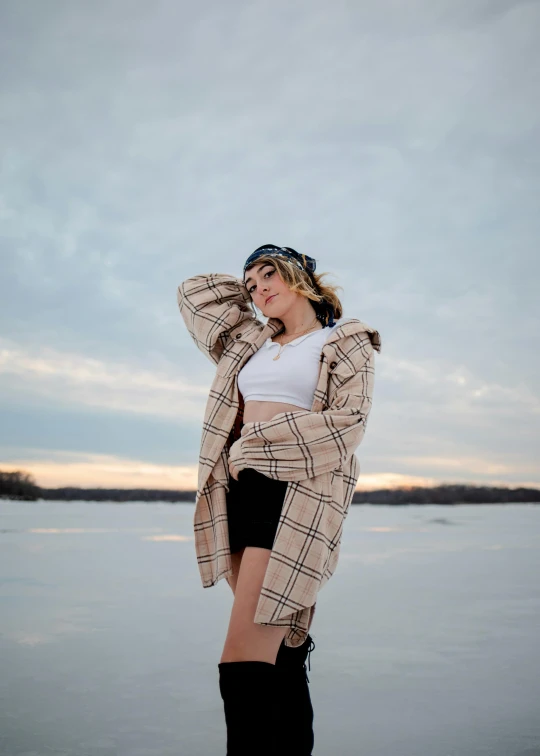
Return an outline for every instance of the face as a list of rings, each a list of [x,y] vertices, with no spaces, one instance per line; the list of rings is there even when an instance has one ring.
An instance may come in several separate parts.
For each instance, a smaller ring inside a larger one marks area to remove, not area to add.
[[[297,299],[299,295],[292,292],[281,278],[278,272],[272,264],[267,262],[259,265],[255,265],[246,271],[244,278],[245,285],[255,305],[266,316],[279,318],[281,313],[285,312]],[[267,303],[269,296],[271,298]]]

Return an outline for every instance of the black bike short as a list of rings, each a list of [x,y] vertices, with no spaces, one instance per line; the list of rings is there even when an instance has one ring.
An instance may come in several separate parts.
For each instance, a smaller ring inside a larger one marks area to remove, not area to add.
[[[226,495],[230,550],[232,554],[248,546],[254,546],[272,550],[287,488],[288,482],[270,478],[252,468],[244,468],[238,474],[238,481],[229,475],[229,490]]]

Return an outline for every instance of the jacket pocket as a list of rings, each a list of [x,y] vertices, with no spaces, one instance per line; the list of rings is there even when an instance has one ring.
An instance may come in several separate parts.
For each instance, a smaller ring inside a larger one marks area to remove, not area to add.
[[[237,370],[245,355],[251,351],[255,351],[254,343],[263,327],[263,324],[259,320],[240,324],[231,329],[225,334],[227,341],[226,346],[221,356],[217,369],[218,374],[224,378],[228,378]]]
[[[348,360],[342,359],[343,360],[330,362],[328,368],[328,387],[327,396],[330,397],[355,373],[354,367]]]

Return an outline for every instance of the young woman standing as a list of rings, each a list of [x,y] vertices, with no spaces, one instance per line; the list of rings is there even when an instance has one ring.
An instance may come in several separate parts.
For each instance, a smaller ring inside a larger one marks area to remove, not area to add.
[[[335,570],[343,525],[359,474],[359,464],[354,452],[363,436],[372,401],[374,370],[373,350],[381,351],[379,332],[355,318],[343,318],[336,288],[325,284],[315,272],[316,260],[291,249],[264,244],[246,259],[241,280],[225,274],[205,274],[185,280],[178,290],[179,309],[197,346],[218,366],[205,414],[195,517],[196,552],[205,588],[225,576],[235,596],[218,670],[227,728],[227,755],[280,753],[310,756],[314,743],[312,707],[305,662],[315,643],[309,633],[315,610],[316,594]],[[269,319],[266,324],[259,320],[253,306]]]

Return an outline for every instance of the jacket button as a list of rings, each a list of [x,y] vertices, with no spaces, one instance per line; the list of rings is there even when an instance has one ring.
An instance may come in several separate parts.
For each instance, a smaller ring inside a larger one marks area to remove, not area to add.
[[[239,339],[240,338],[242,334],[241,333],[237,333],[235,336],[236,339]]]
[[[331,361],[330,368],[333,369],[337,366],[337,362],[333,361],[332,363]]]

